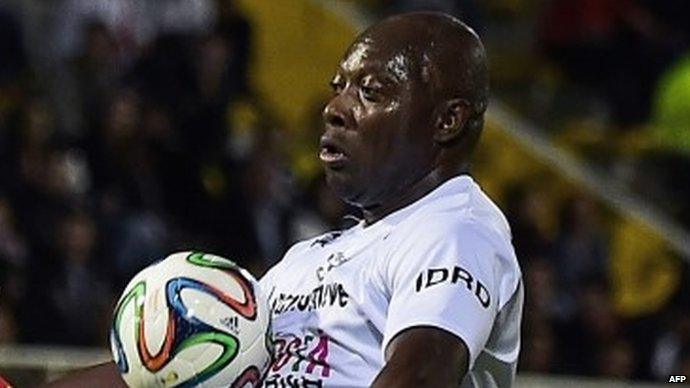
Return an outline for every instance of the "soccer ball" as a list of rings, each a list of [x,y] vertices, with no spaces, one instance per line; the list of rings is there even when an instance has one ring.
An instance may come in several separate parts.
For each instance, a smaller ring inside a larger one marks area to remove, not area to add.
[[[254,387],[258,385],[270,362],[270,322],[269,311],[255,279],[246,271],[231,261],[218,256],[197,252],[183,252],[170,255],[165,259],[144,269],[128,284],[115,309],[110,336],[110,343],[114,359],[125,382],[131,387]]]

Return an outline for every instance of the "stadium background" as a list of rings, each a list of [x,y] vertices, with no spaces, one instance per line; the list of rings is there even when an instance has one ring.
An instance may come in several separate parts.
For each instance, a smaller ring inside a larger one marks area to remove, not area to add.
[[[690,375],[690,308],[688,276],[690,207],[690,70],[688,13],[683,0],[635,1],[613,0],[365,0],[355,1],[265,0],[218,1],[206,0],[2,0],[0,10],[0,372],[29,385],[52,371],[88,364],[107,355],[107,329],[112,305],[129,278],[143,266],[177,249],[204,249],[232,258],[258,275],[279,258],[291,242],[340,225],[348,210],[324,187],[316,157],[321,108],[329,95],[327,84],[338,59],[358,30],[387,14],[404,10],[437,9],[457,15],[476,28],[488,48],[491,63],[493,99],[475,169],[478,180],[507,213],[524,274],[526,298],[520,371],[523,385],[550,384],[547,375],[582,376],[605,380],[665,382],[671,374]]]

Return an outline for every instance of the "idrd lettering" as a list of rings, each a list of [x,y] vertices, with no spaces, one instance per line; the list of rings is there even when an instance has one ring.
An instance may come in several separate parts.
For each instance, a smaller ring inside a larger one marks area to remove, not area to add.
[[[415,288],[417,292],[443,284],[460,284],[474,295],[483,308],[488,308],[491,302],[491,298],[488,290],[482,282],[477,279],[467,270],[459,266],[455,266],[451,268],[430,268],[423,271],[417,276]]]

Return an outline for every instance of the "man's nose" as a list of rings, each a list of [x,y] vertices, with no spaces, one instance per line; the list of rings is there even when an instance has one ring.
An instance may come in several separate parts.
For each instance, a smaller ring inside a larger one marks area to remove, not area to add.
[[[344,96],[340,95],[334,97],[325,107],[323,111],[323,117],[327,128],[332,127],[330,128],[346,129],[349,125],[348,115],[346,107],[344,105]]]

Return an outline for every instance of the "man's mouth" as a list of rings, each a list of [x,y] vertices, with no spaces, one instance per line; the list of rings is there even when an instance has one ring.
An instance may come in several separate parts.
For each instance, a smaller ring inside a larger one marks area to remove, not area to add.
[[[340,167],[348,160],[348,156],[342,147],[337,144],[329,139],[322,139],[321,143],[321,147],[319,157],[322,162],[330,167]]]

